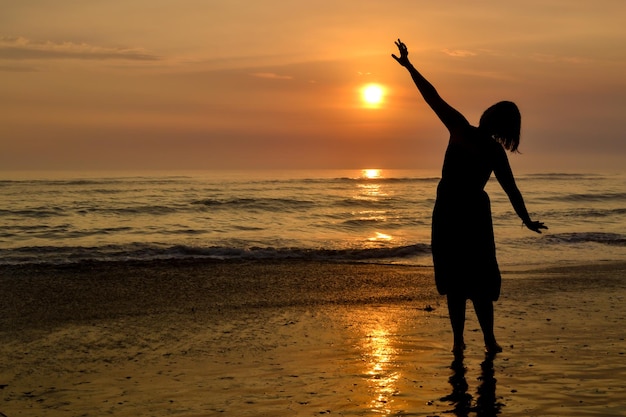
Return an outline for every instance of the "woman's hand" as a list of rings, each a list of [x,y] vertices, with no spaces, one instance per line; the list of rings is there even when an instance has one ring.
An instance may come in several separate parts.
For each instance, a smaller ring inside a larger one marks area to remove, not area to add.
[[[406,67],[410,65],[410,62],[408,58],[408,49],[406,45],[399,39],[395,42],[395,43],[399,50],[400,56],[401,57],[398,57],[394,54],[392,54],[392,57],[401,65]]]
[[[547,225],[546,227],[543,222],[535,221],[531,221],[525,224],[527,228],[537,233],[542,233],[540,229],[548,229]]]

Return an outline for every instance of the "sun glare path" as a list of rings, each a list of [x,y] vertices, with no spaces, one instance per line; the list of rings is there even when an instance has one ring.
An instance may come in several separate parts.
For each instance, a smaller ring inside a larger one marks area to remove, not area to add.
[[[369,107],[378,107],[382,103],[384,96],[385,91],[383,87],[377,84],[369,84],[362,87],[361,92],[362,99],[365,104]]]

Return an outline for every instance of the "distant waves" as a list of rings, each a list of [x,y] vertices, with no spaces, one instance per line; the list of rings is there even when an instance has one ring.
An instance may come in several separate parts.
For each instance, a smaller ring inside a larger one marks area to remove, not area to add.
[[[231,172],[211,171],[182,175],[162,173],[130,176],[120,173],[62,176],[26,177],[15,174],[13,179],[0,179],[0,264],[45,263],[62,264],[90,260],[109,261],[173,259],[239,259],[244,260],[289,259],[402,263],[417,265],[430,265],[430,228],[438,178],[429,173],[372,169],[344,171],[245,171]],[[531,265],[626,259],[626,176],[621,174],[575,173],[520,174],[516,179],[532,218],[546,223],[549,229],[538,235],[524,228],[498,182],[493,179],[486,186],[491,202],[499,265]]]
[[[0,249],[0,265],[39,264],[68,264],[86,261],[133,261],[203,259],[226,260],[298,260],[321,261],[390,261],[403,259],[408,257],[425,256],[430,254],[430,245],[420,244],[396,247],[370,248],[338,249],[283,248],[263,247],[240,248],[236,247],[197,247],[178,245],[169,247],[147,244],[133,244],[131,245],[110,245],[98,247],[27,247],[12,249]]]

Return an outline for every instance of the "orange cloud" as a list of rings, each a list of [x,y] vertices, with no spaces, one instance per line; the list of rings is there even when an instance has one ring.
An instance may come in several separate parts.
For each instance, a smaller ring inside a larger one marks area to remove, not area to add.
[[[61,43],[46,41],[34,41],[21,37],[0,37],[0,59],[15,60],[60,59],[99,60],[109,60],[113,59],[124,60],[155,61],[160,59],[158,56],[151,54],[140,48],[111,48],[80,43],[65,42]]]
[[[275,73],[265,72],[259,72],[255,73],[252,73],[251,75],[258,78],[274,79],[289,80],[293,79],[293,77],[288,75],[280,75]]]
[[[471,51],[465,50],[451,50],[446,48],[442,50],[442,52],[450,56],[457,57],[465,57],[476,56],[477,54]]]

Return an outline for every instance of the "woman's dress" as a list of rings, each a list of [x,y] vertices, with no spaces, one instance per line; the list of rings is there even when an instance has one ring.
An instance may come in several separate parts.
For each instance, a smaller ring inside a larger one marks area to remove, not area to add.
[[[490,138],[482,137],[475,128],[468,126],[468,130],[456,141],[451,140],[445,156],[441,180],[437,189],[437,197],[433,212],[432,223],[432,250],[436,285],[439,293],[463,296],[470,299],[486,298],[496,301],[500,295],[501,277],[497,261],[491,213],[490,200],[484,188],[500,158],[504,155],[501,151],[501,145]]]

